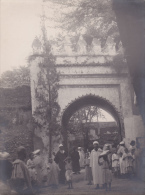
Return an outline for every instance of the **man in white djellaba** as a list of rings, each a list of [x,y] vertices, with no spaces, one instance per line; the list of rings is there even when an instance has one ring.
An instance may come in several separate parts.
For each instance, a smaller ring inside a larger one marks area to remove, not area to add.
[[[99,147],[99,143],[96,141],[94,141],[93,144],[94,148],[91,152],[90,159],[90,166],[92,170],[93,180],[94,185],[96,185],[96,188],[94,189],[99,189],[100,187],[101,184],[102,186],[102,188],[104,183],[103,178],[103,170],[101,165],[99,165],[98,160],[99,156],[102,152],[102,151]]]

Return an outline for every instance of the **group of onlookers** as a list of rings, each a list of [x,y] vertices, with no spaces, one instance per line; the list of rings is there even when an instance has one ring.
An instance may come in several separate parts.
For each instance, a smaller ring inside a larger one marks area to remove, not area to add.
[[[124,142],[123,141],[119,144],[118,148],[112,156],[112,165],[115,176],[120,176],[120,174],[122,178],[130,177],[134,175],[135,175],[136,171],[136,166],[135,147],[135,143],[133,140],[130,144],[130,147],[128,148],[126,147]]]
[[[94,140],[93,145],[93,149],[87,150],[85,154],[82,147],[75,147],[68,153],[65,152],[62,144],[59,145],[59,152],[53,154],[52,158],[48,158],[48,162],[46,164],[42,159],[40,150],[36,150],[29,155],[29,158],[26,163],[26,149],[22,146],[18,147],[17,152],[17,159],[11,163],[10,159],[10,155],[6,152],[0,152],[0,186],[3,186],[3,189],[11,190],[11,193],[26,194],[33,194],[39,191],[43,184],[56,188],[58,187],[58,184],[63,184],[68,183],[68,189],[73,188],[72,182],[74,175],[81,174],[81,169],[85,169],[85,179],[89,182],[86,184],[90,185],[94,184],[96,189],[102,188],[107,190],[111,190],[112,174],[113,173],[115,177],[122,178],[130,177],[138,174],[140,168],[139,161],[139,152],[138,147],[135,147],[135,141],[131,142],[129,147],[127,148],[122,140],[116,148],[110,144],[106,144],[102,147],[100,147],[98,142]]]

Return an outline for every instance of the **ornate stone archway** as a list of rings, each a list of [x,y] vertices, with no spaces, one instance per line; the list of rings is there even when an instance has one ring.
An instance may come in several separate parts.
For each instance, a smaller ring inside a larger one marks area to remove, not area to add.
[[[64,110],[62,114],[61,121],[63,129],[63,132],[64,144],[67,145],[67,127],[70,119],[73,114],[80,109],[86,106],[96,106],[103,109],[104,110],[111,114],[117,123],[118,128],[119,132],[118,131],[120,140],[122,140],[123,139],[125,134],[124,131],[124,127],[123,120],[121,115],[118,111],[113,104],[106,99],[102,97],[91,94],[87,94],[84,96],[80,97],[69,103],[67,107]]]
[[[138,137],[144,135],[144,129],[143,124],[141,120],[141,116],[135,115],[133,111],[133,99],[132,86],[130,78],[128,72],[127,66],[125,67],[118,73],[114,67],[112,59],[112,56],[100,55],[90,56],[92,55],[79,55],[73,56],[56,56],[56,68],[59,73],[60,79],[59,83],[58,98],[58,103],[60,106],[60,113],[58,117],[58,122],[62,123],[64,130],[67,126],[67,123],[72,114],[79,108],[89,104],[95,105],[99,105],[113,116],[117,122],[121,133],[121,138],[125,138],[126,143],[129,144],[131,140],[135,140],[137,136]],[[36,99],[35,94],[35,88],[38,83],[39,63],[44,59],[38,56],[36,59],[31,62],[30,70],[31,76],[31,91],[32,109],[32,113],[34,113],[36,108],[39,103]],[[34,137],[39,137],[41,141],[39,145],[44,145],[45,150],[46,154],[49,146],[49,138],[45,135],[45,131],[36,129],[35,132]],[[54,148],[58,149],[59,143],[63,141],[56,141]],[[34,141],[34,146],[36,149],[40,146],[37,146],[38,141]],[[61,134],[60,137],[61,140]]]

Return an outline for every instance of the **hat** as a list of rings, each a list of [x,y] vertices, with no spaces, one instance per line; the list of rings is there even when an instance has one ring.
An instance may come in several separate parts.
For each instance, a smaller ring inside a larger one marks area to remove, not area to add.
[[[40,149],[36,150],[32,153],[35,155],[39,153],[40,153]]]
[[[10,154],[6,152],[0,152],[0,160],[7,160],[10,156]]]
[[[125,142],[123,141],[121,141],[120,144],[121,145],[125,144]]]
[[[25,147],[21,146],[20,146],[17,148],[17,152],[21,152],[26,150]]]
[[[98,144],[99,146],[99,142],[98,141],[94,141],[93,144],[94,146],[94,144]]]
[[[109,150],[107,150],[103,151],[99,156],[101,156],[99,157],[107,155],[109,152]]]
[[[66,157],[64,161],[64,162],[68,160],[72,160],[71,159],[70,157]]]
[[[110,146],[110,144],[106,144],[103,146]]]
[[[64,146],[61,144],[59,144],[59,148],[62,147]]]

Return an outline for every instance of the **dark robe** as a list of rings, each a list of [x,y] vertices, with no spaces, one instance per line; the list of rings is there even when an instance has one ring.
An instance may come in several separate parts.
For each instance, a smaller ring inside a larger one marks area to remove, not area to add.
[[[11,162],[8,160],[0,160],[0,177],[4,182],[11,178],[12,171],[13,167]]]
[[[80,166],[79,161],[80,157],[78,151],[73,151],[71,154],[72,166],[73,172],[79,172],[80,170]]]
[[[63,183],[61,184],[65,183],[65,164],[64,160],[66,159],[67,155],[64,151],[64,153],[62,153],[59,151],[58,151],[54,159],[54,161],[58,164],[60,169],[59,178],[59,183]]]

